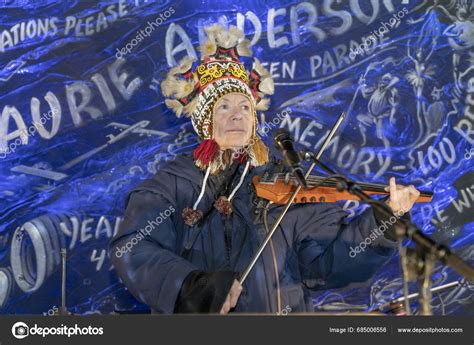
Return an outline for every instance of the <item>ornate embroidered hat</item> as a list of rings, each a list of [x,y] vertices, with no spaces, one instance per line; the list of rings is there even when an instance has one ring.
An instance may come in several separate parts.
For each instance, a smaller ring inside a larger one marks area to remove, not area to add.
[[[252,166],[258,166],[266,163],[268,159],[268,151],[257,135],[257,111],[267,110],[270,102],[265,96],[273,94],[274,86],[270,73],[262,66],[259,60],[255,58],[252,70],[248,72],[239,57],[250,57],[252,53],[249,40],[244,38],[243,32],[235,26],[230,26],[228,32],[219,23],[204,29],[208,38],[200,48],[202,55],[199,63],[193,71],[193,60],[189,57],[183,58],[177,67],[172,68],[165,79],[161,84],[162,91],[166,99],[165,104],[174,111],[178,117],[183,114],[191,118],[193,128],[202,140],[201,145],[197,147],[194,153],[196,165],[203,170],[212,164],[217,155],[218,147],[215,142],[210,142],[213,138],[213,117],[214,107],[219,98],[230,93],[241,93],[249,99],[253,108],[254,122],[253,135],[250,141],[253,147],[247,150]],[[211,167],[211,174],[218,172],[219,168],[218,163]]]
[[[240,57],[252,57],[252,52],[249,40],[244,38],[243,32],[235,26],[230,26],[228,32],[222,25],[216,24],[204,29],[207,38],[200,48],[201,54],[201,60],[196,62],[188,56],[183,58],[178,65],[170,70],[166,78],[161,84],[162,93],[166,97],[165,104],[174,111],[178,117],[184,115],[190,117],[195,131],[202,141],[195,150],[193,154],[196,166],[206,171],[204,178],[201,192],[192,210],[187,209],[184,216],[187,223],[194,224],[203,213],[196,208],[203,196],[206,183],[209,176],[221,172],[228,163],[226,156],[213,137],[214,106],[221,97],[231,93],[240,93],[247,97],[251,104],[254,121],[253,132],[248,144],[242,151],[245,154],[231,155],[242,163],[247,161],[244,175],[248,172],[249,166],[259,166],[268,162],[268,149],[257,135],[257,111],[267,110],[270,102],[266,96],[273,94],[274,90],[274,84],[270,74],[255,57],[251,71],[247,71]],[[226,209],[228,214],[230,205],[221,199],[217,204],[222,206],[220,210]],[[225,200],[230,202],[236,190]]]

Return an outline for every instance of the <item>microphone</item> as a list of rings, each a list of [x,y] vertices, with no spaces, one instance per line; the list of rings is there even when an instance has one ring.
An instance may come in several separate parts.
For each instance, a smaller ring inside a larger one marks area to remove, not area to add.
[[[298,181],[300,185],[304,186],[304,188],[307,188],[307,185],[300,162],[301,162],[301,158],[297,151],[294,150],[293,140],[285,129],[281,128],[276,131],[274,138],[275,147],[281,152],[284,159],[285,164],[289,167],[291,171]]]

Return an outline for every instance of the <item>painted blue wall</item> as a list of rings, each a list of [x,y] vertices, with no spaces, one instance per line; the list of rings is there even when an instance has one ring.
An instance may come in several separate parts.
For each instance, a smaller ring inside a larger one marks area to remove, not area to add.
[[[322,157],[330,166],[360,181],[384,183],[393,175],[399,182],[435,192],[432,204],[417,204],[411,213],[416,224],[437,240],[453,247],[456,253],[472,264],[474,258],[473,217],[474,191],[472,165],[474,157],[474,1],[413,1],[409,0],[291,1],[166,1],[0,1],[0,313],[49,314],[60,305],[60,247],[68,248],[67,303],[71,312],[84,314],[143,310],[119,282],[106,255],[106,245],[121,221],[126,191],[156,172],[162,163],[193,149],[198,142],[188,119],[176,119],[165,106],[158,86],[170,66],[187,54],[197,56],[204,26],[217,22],[241,26],[252,43],[255,54],[273,74],[276,86],[271,108],[262,115],[260,132],[269,147],[274,128],[287,127],[301,147],[316,150],[340,113],[346,111],[349,116]],[[367,284],[314,294],[315,309],[322,310],[335,304],[373,306],[402,294],[397,255]],[[433,297],[436,314],[471,314],[473,285],[463,284]],[[450,270],[438,265],[432,279],[435,287],[461,278]],[[342,205],[353,215],[361,211],[358,202],[347,202]],[[115,137],[132,124],[138,127],[122,137]]]

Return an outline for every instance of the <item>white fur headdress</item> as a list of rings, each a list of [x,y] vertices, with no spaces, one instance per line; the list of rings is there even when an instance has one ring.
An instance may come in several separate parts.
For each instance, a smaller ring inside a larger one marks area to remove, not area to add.
[[[243,162],[248,159],[246,173],[250,166],[259,166],[268,162],[268,149],[257,135],[257,111],[267,110],[271,101],[266,97],[274,93],[274,84],[271,75],[255,57],[251,71],[247,71],[239,57],[251,57],[252,51],[249,40],[244,38],[243,32],[235,26],[230,26],[228,30],[217,23],[204,29],[207,36],[206,41],[200,46],[201,56],[200,61],[195,63],[190,57],[183,58],[178,65],[170,70],[166,78],[161,84],[162,93],[166,97],[165,104],[174,111],[178,117],[184,115],[190,117],[194,129],[202,141],[194,151],[195,164],[202,170],[206,170],[205,176],[202,188],[204,189],[208,176],[219,173],[224,168],[226,163],[223,159],[223,153],[217,143],[213,138],[213,120],[214,106],[220,98],[229,93],[242,93],[251,101],[254,121],[253,132],[249,145],[245,148],[246,156],[238,158]],[[192,210],[187,211],[186,219],[200,216],[196,209],[203,195],[202,191]],[[194,219],[188,223],[195,223]]]

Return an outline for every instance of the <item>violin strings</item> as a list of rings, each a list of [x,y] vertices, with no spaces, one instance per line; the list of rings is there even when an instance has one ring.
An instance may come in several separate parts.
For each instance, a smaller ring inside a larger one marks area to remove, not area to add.
[[[311,176],[307,180],[310,188],[314,188],[317,186],[322,186],[335,187],[337,183],[336,181],[321,177]],[[386,192],[384,185],[373,184],[361,183],[356,184],[365,190],[375,192]],[[297,180],[293,177],[289,177],[288,181],[293,183],[297,183]],[[286,180],[284,176],[280,174],[277,178],[277,180]],[[315,185],[311,185],[312,182]],[[322,183],[320,182],[325,181]]]

